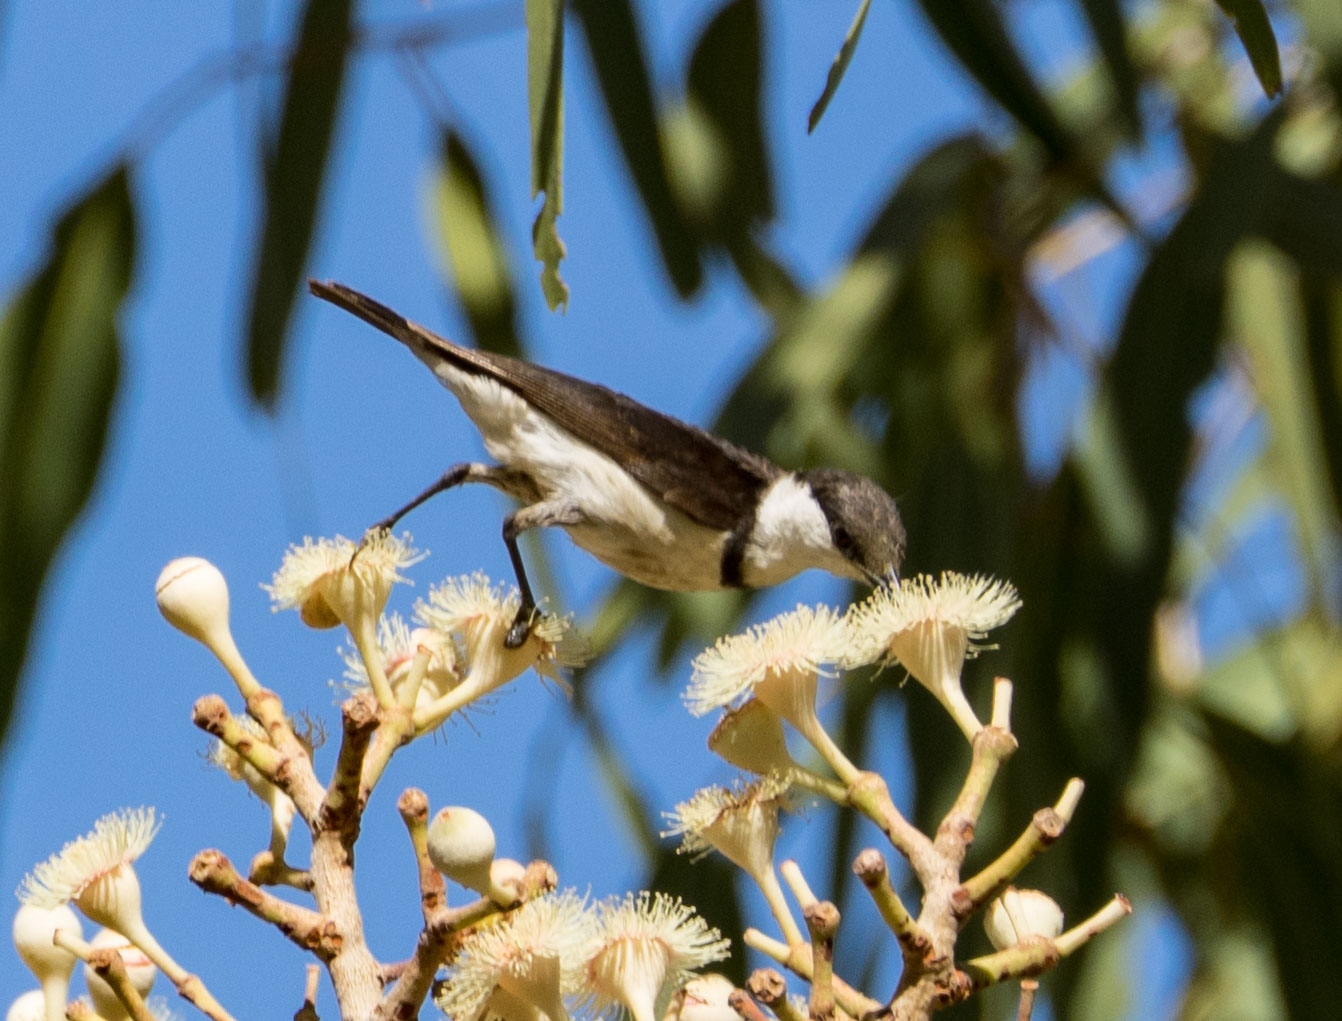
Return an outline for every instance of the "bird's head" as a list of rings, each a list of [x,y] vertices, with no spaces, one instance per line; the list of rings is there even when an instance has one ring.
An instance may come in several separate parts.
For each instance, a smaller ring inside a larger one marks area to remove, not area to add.
[[[855,571],[874,585],[888,584],[896,579],[905,548],[906,534],[894,501],[880,486],[867,477],[837,469],[814,469],[804,473],[803,477],[810,487],[828,522],[833,546],[853,567]]]

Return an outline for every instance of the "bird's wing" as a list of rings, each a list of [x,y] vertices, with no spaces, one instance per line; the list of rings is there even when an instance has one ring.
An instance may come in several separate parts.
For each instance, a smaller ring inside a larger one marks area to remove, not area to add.
[[[730,531],[739,528],[743,507],[753,512],[760,494],[783,473],[773,462],[699,428],[649,408],[614,390],[506,356],[458,346],[352,289],[339,284],[309,280],[312,293],[343,308],[408,345],[414,352],[431,351],[465,370],[487,375],[515,392],[541,413],[619,464],[652,493],[706,527]]]

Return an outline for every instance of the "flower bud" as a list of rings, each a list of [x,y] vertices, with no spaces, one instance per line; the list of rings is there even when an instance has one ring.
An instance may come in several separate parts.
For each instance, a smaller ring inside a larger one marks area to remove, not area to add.
[[[46,1016],[42,989],[28,991],[15,999],[11,1004],[5,1015],[5,1021],[44,1021]]]
[[[64,1018],[70,977],[76,962],[75,955],[53,943],[53,936],[57,929],[76,937],[82,937],[82,928],[78,917],[67,903],[48,908],[24,904],[16,911],[12,926],[13,943],[21,959],[39,981],[44,1004],[45,1016],[50,1021]]]
[[[1052,898],[1037,890],[1019,890],[1009,887],[1000,897],[991,902],[984,917],[984,926],[990,940],[996,949],[1001,950],[1020,944],[1028,939],[1040,937],[1052,940],[1062,932],[1064,923],[1062,910]]]
[[[166,620],[176,628],[211,648],[221,635],[229,630],[229,594],[227,584],[222,574],[215,565],[200,557],[182,557],[169,562],[160,573],[155,586],[158,607]]]
[[[663,1021],[736,1021],[740,1017],[728,1004],[728,997],[736,989],[731,980],[718,973],[710,972],[691,977],[673,996]]]
[[[430,861],[442,874],[469,889],[487,896],[491,888],[490,868],[493,861],[496,844],[494,832],[485,817],[471,809],[457,806],[440,809],[429,824],[427,834],[427,848]]]
[[[490,866],[490,879],[496,886],[507,888],[516,884],[520,884],[525,880],[526,868],[522,863],[510,858],[495,858]]]

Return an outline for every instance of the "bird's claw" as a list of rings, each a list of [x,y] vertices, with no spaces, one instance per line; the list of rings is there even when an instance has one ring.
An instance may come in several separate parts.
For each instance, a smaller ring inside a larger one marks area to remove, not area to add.
[[[505,647],[511,649],[520,648],[526,641],[530,635],[532,626],[537,616],[537,609],[533,606],[522,605],[519,610],[504,640]]]
[[[529,618],[525,619],[515,619],[504,640],[505,647],[509,649],[516,649],[521,647],[526,641],[530,634],[531,622]]]
[[[391,525],[384,519],[366,529],[356,546],[350,558],[348,568],[353,568],[360,552],[368,546],[376,536],[390,532]]]

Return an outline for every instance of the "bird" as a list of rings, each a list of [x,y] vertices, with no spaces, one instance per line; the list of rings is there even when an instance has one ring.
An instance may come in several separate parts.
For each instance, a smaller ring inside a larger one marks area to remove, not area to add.
[[[503,518],[502,534],[517,581],[521,604],[504,641],[512,649],[525,643],[537,606],[516,541],[521,532],[538,527],[562,527],[575,544],[626,577],[656,589],[687,591],[771,587],[811,567],[876,586],[896,584],[907,537],[894,499],[872,479],[832,467],[787,472],[765,457],[646,406],[614,390],[515,358],[455,344],[347,285],[310,279],[310,291],[400,341],[454,394],[496,463],[459,462],[404,506],[371,527],[364,536],[392,528],[403,516],[438,493],[471,482],[489,484],[521,505]]]

